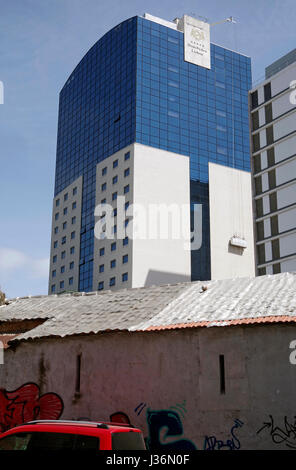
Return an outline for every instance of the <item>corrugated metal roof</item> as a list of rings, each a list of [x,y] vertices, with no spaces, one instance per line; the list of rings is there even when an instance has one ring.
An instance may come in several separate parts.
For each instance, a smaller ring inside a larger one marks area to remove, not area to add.
[[[9,305],[0,307],[0,321],[42,318],[47,319],[43,324],[17,337],[14,341],[33,339],[51,336],[65,337],[71,335],[97,333],[110,330],[149,331],[178,328],[224,326],[259,323],[296,321],[296,273],[284,273],[277,275],[202,282],[184,283],[153,287],[122,290],[114,292],[79,294],[70,294],[27,298],[10,301]]]

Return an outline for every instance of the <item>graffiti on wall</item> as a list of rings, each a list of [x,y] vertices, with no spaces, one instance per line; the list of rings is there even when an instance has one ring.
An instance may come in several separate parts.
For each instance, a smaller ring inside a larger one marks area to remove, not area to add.
[[[296,449],[296,416],[293,417],[293,420],[290,421],[285,415],[283,421],[284,421],[282,426],[276,426],[274,422],[274,417],[271,415],[269,415],[269,419],[267,422],[263,422],[263,426],[257,431],[257,435],[263,432],[269,433],[271,439],[274,444],[284,444],[288,447],[292,449]]]
[[[146,416],[148,428],[148,437],[146,442],[149,450],[162,452],[163,451],[177,451],[181,450],[186,451],[196,450],[196,447],[190,440],[182,438],[183,434],[183,427],[181,419],[178,413],[172,410],[155,410],[153,411],[148,408],[146,412]]]
[[[236,434],[237,429],[243,426],[244,423],[238,419],[236,419],[230,431],[231,437],[232,438],[224,440],[219,440],[214,436],[207,436],[205,437],[204,446],[204,450],[236,450],[240,449],[240,441]]]
[[[56,393],[47,393],[40,396],[40,391],[39,386],[34,383],[27,383],[13,391],[8,391],[0,388],[0,432],[3,432],[17,425],[30,421],[38,419],[59,419],[63,411],[63,401]]]
[[[146,417],[148,429],[148,436],[145,440],[148,449],[152,451],[172,451],[183,450],[185,451],[196,450],[196,446],[189,440],[183,438],[183,427],[181,419],[177,411],[171,409],[165,410],[151,410],[147,407],[146,412]],[[130,420],[127,414],[121,411],[118,411],[110,415],[110,421],[120,423],[130,424]],[[135,408],[134,412],[139,416],[146,407],[146,403],[141,403]],[[185,405],[183,402],[182,407],[183,414],[185,412]]]

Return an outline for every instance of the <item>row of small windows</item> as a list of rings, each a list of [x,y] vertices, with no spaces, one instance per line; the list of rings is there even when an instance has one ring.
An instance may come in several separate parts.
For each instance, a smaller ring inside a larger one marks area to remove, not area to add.
[[[72,277],[71,276],[68,280],[68,284],[69,286],[73,285],[74,281],[74,278]],[[60,289],[64,289],[65,287],[65,281],[63,280],[64,281],[60,281],[59,285]],[[54,283],[51,287],[51,293],[57,292],[56,291],[56,286]]]
[[[101,190],[102,192],[106,191],[107,187],[107,183],[106,182],[101,185]],[[129,184],[124,187],[124,194],[127,194],[130,190]],[[112,200],[116,200],[118,195],[117,192],[114,192],[112,195]],[[118,179],[118,177],[117,176],[113,178],[113,184],[117,183]]]
[[[109,279],[109,286],[111,287],[116,285],[116,277],[114,276]],[[124,282],[128,281],[128,273],[126,272],[127,273],[123,273],[121,277],[123,283]],[[98,290],[103,290],[104,288],[104,281],[100,281],[98,284]]]
[[[66,255],[66,251],[62,251],[61,254],[61,259],[65,259]],[[57,262],[57,255],[54,255],[52,259],[52,262],[55,263]],[[71,247],[70,250],[70,254],[74,254],[75,252],[75,247]]]
[[[125,161],[130,159],[130,152],[126,152],[124,156],[124,159]],[[118,159],[114,160],[112,164],[113,168],[113,169],[117,167],[118,167]],[[107,173],[107,167],[104,167],[102,170],[102,176],[106,175]],[[125,176],[127,176],[126,174]]]
[[[110,246],[110,250],[113,251],[115,251],[117,248],[117,242],[112,242]],[[100,256],[104,256],[105,254],[105,247],[101,247],[103,248],[100,248],[99,253]],[[129,245],[128,244],[128,237],[125,237],[122,241],[123,246]],[[123,262],[127,262],[128,260],[129,259],[125,259],[127,260]],[[127,256],[126,254],[125,256]]]
[[[127,254],[122,256],[122,264],[124,264],[128,263],[128,256]],[[110,261],[110,268],[112,269],[116,267],[116,260],[114,259]],[[103,273],[105,269],[105,265],[103,264],[99,266],[99,273]]]
[[[69,263],[69,268],[70,270],[74,269],[74,261],[73,261]],[[65,266],[61,266],[60,271],[62,273],[66,272],[65,271]],[[53,270],[52,273],[52,277],[56,277],[56,270]]]
[[[77,193],[77,187],[74,187],[72,191],[73,196],[75,196]],[[56,201],[56,206],[57,208],[60,204],[60,199],[59,197]],[[68,199],[68,193],[65,193],[64,196],[64,201],[67,201]]]
[[[72,204],[72,210],[76,209],[77,205],[76,201],[75,200]],[[66,206],[63,210],[63,215],[67,215],[68,211],[68,209]],[[58,220],[59,219],[59,215],[60,215],[58,211],[56,214],[55,212],[55,220]],[[72,219],[73,221],[73,218]]]

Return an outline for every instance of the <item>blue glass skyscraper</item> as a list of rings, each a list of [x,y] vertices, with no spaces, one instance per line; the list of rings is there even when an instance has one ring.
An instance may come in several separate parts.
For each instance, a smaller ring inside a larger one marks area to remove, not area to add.
[[[98,163],[134,142],[190,157],[190,191],[192,204],[196,202],[203,204],[203,247],[191,253],[191,279],[210,279],[209,212],[208,191],[208,161],[243,170],[250,171],[248,108],[248,91],[251,86],[251,69],[250,58],[211,43],[211,70],[184,61],[183,33],[179,31],[143,17],[134,17],[123,22],[105,34],[87,53],[71,74],[60,93],[53,222],[49,292],[57,292],[71,288],[55,268],[55,264],[61,253],[54,254],[58,244],[62,243],[58,238],[61,230],[55,222],[56,202],[60,194],[76,180],[82,176],[79,236],[79,246],[76,246],[76,289],[83,291],[93,291],[94,250],[94,212],[96,197],[96,168]],[[168,166],[166,178],[170,180],[170,170]],[[64,244],[67,250],[71,250],[71,245]]]

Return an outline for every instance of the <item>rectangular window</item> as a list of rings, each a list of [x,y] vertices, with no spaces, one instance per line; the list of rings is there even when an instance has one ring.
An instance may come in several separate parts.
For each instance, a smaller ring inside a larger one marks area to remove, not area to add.
[[[58,207],[60,203],[60,199],[57,199],[56,202],[56,207]]]
[[[113,213],[114,218],[116,215],[117,217],[117,208],[114,208]]]
[[[54,229],[54,233],[57,234],[58,232],[58,227],[55,227]]]
[[[65,235],[62,239],[62,240],[61,244],[65,244],[66,242],[66,237]]]
[[[67,213],[67,207],[63,209],[63,214],[66,215]]]
[[[63,229],[64,231],[67,227],[67,222],[64,222],[63,225]]]
[[[257,246],[257,250],[258,260],[260,264],[266,263],[265,262],[265,245],[263,244]]]
[[[99,282],[98,286],[98,290],[103,290],[104,288],[104,282],[102,281],[100,282]]]
[[[272,113],[272,103],[269,103],[269,104],[265,106],[265,119],[266,123],[268,123],[272,121],[273,120]]]
[[[56,277],[56,270],[53,270],[52,273],[52,277]]]
[[[67,192],[64,196],[64,201],[67,201],[68,199],[68,194]]]
[[[269,84],[264,85],[264,100],[267,101],[271,99],[271,83],[267,83]]]
[[[57,248],[58,246],[58,241],[55,241],[54,244],[54,248]]]
[[[51,292],[54,293],[56,289],[56,287],[54,283],[51,287]]]
[[[100,273],[104,272],[104,264],[103,264],[99,266],[99,271]]]
[[[111,251],[115,251],[116,249],[116,242],[113,242],[111,245]]]
[[[73,188],[73,195],[76,195],[77,193],[77,187]]]
[[[71,239],[75,239],[75,231],[71,233]]]
[[[274,165],[275,165],[275,158],[274,147],[271,148],[267,150],[268,166],[270,167]]]
[[[76,216],[72,217],[72,224],[75,224],[76,222],[76,217],[74,217]]]
[[[70,277],[69,280],[69,285],[73,285],[73,277]]]
[[[74,261],[70,262],[69,267],[70,270],[74,269],[74,262],[72,262]]]
[[[64,273],[65,271],[65,266],[61,266],[61,273]]]
[[[117,159],[113,161],[113,168],[116,168],[118,165],[118,159]]]
[[[116,200],[117,198],[117,192],[114,192],[112,195],[112,200]]]
[[[59,216],[59,213],[56,213],[55,216],[55,220],[58,220]]]
[[[128,279],[128,273],[123,273],[122,276],[122,282],[126,282]]]
[[[129,159],[130,157],[130,152],[126,152],[128,153],[125,153],[124,158],[125,161]]]
[[[128,208],[130,203],[128,200],[125,204],[125,212]]]
[[[123,240],[123,246],[129,245],[128,244],[129,240],[128,237],[125,237]]]
[[[122,263],[124,264],[128,262],[128,255],[124,255],[122,258]]]
[[[77,205],[76,201],[75,203],[74,201],[72,204],[72,210],[76,209]]]
[[[101,191],[105,191],[107,187],[107,184],[105,183],[104,182],[101,186]]]
[[[99,251],[100,256],[103,256],[105,252],[105,248],[101,248]]]
[[[116,260],[114,260],[116,259],[112,260],[111,259],[110,266],[112,269],[116,267]]]
[[[60,284],[60,288],[63,289],[64,287],[64,281],[61,281]]]
[[[70,254],[74,254],[75,252],[75,247],[71,247],[70,250]]]
[[[253,109],[257,107],[258,105],[258,90],[257,90],[252,93],[251,94],[251,108]]]
[[[219,361],[220,379],[220,394],[225,394],[225,366],[224,355],[219,355]]]
[[[101,200],[101,204],[105,204],[106,202],[106,198],[105,198]]]
[[[102,170],[102,176],[106,175],[107,173],[107,167],[104,167]]]
[[[271,145],[274,141],[273,126],[272,124],[271,126],[267,127],[266,130],[266,139],[267,145]]]
[[[111,277],[113,278],[110,278],[109,285],[110,286],[114,286],[116,281],[115,277]]]
[[[124,188],[124,194],[128,193],[129,191],[129,185],[126,185]]]
[[[257,130],[259,127],[259,112],[257,111],[253,113],[252,114],[252,127],[253,131]]]
[[[117,175],[113,177],[112,180],[112,184],[116,184],[118,181],[118,176]]]
[[[124,173],[124,177],[125,177],[129,176],[130,172],[130,168],[126,168],[128,169],[125,169]]]
[[[66,253],[64,250],[61,254],[61,258],[64,259],[66,255]]]
[[[260,136],[258,132],[257,134],[253,135],[252,139],[253,145],[253,152],[257,152],[260,148]]]

